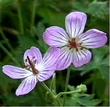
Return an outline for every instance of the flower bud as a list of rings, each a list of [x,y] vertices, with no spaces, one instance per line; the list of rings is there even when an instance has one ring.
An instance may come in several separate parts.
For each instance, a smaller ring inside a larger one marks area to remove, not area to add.
[[[81,92],[86,92],[87,90],[87,89],[86,85],[82,84],[79,85],[75,88]]]

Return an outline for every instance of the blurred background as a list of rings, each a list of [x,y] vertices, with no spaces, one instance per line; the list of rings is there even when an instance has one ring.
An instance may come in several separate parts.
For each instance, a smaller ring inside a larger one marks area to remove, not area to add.
[[[23,55],[24,51],[32,46],[40,47],[41,53],[45,53],[48,47],[43,41],[42,37],[43,33],[47,27],[54,25],[59,26],[65,28],[65,16],[73,11],[80,11],[85,12],[88,16],[88,21],[86,25],[85,31],[92,28],[95,28],[107,33],[108,37],[109,27],[109,15],[108,10],[109,6],[108,4],[108,0],[0,0],[0,106],[13,106],[11,105],[18,106],[41,106],[52,105],[52,100],[45,96],[45,90],[39,85],[28,95],[20,97],[16,97],[15,92],[17,88],[21,81],[11,79],[2,73],[2,66],[8,64],[18,66],[24,66],[23,61]],[[88,97],[81,97],[81,95],[74,99],[70,96],[66,102],[67,105],[90,106],[90,105],[97,106],[95,105],[102,106],[108,106],[109,104],[109,67],[108,61],[109,59],[108,42],[103,48],[97,49],[92,50],[93,54],[93,59],[90,64],[81,68],[76,69],[73,67],[71,67],[71,74],[69,84],[72,86],[76,86],[82,83],[87,85],[87,94],[92,95]],[[64,86],[67,70],[61,72],[57,72],[57,82],[56,80],[57,88],[57,92],[64,91]],[[49,85],[49,80],[45,82]]]

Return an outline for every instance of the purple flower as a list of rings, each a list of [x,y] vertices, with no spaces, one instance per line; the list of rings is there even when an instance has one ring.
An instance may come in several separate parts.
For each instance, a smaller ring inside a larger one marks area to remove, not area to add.
[[[53,75],[55,70],[56,70],[56,61],[59,53],[59,49],[55,48],[50,48],[48,52],[45,54],[43,58],[42,57],[41,53],[38,48],[32,47],[30,49],[26,50],[26,52],[24,54],[24,58],[25,68],[15,67],[17,66],[7,65],[3,66],[3,72],[7,75],[13,79],[24,79],[21,83],[16,91],[16,95],[19,96],[19,95],[23,95],[27,94],[35,88],[36,84],[39,81],[40,82],[44,81],[48,79]]]
[[[61,70],[65,69],[71,65],[72,64],[76,67],[81,67],[81,66],[90,62],[92,55],[92,54],[88,49],[94,48],[98,48],[104,46],[107,41],[106,33],[103,32],[96,29],[91,29],[83,33],[85,26],[87,18],[86,14],[82,12],[71,12],[71,13],[67,15],[65,21],[66,31],[60,27],[54,26],[47,28],[44,34],[44,40],[49,46],[53,47],[57,47],[61,49],[61,53],[59,58],[58,59],[57,70]]]

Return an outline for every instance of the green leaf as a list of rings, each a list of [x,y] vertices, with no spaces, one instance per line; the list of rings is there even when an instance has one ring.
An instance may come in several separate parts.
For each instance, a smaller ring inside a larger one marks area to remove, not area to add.
[[[107,19],[108,13],[108,8],[109,10],[108,6],[108,2],[104,1],[106,2],[93,2],[88,5],[89,8],[87,10],[88,13],[95,17],[99,18],[100,19],[105,19],[103,20]]]
[[[66,98],[66,103],[65,101],[66,106],[94,106],[98,105],[101,101],[98,99],[94,99],[94,96],[93,95],[78,93],[76,93],[71,96]]]
[[[98,105],[101,101],[99,99],[95,99],[91,98],[91,96],[86,97],[88,96],[79,98],[78,103],[79,101],[80,105],[87,106],[94,106]]]

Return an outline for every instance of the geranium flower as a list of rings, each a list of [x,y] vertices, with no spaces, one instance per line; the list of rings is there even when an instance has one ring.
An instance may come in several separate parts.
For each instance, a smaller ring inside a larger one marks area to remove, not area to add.
[[[56,69],[56,61],[59,53],[59,49],[54,48],[50,49],[49,50],[44,56],[43,59],[41,53],[38,48],[32,47],[30,49],[26,50],[26,52],[24,54],[24,58],[25,68],[15,67],[17,66],[7,65],[3,66],[3,72],[8,76],[13,79],[24,79],[19,86],[16,91],[16,95],[18,96],[20,95],[24,95],[28,93],[34,89],[37,83],[37,82],[41,82],[46,80],[50,78],[54,73],[54,72]]]
[[[58,61],[57,69],[60,70],[66,69],[68,67],[72,64],[76,67],[81,67],[81,66],[90,62],[92,55],[92,54],[88,49],[94,48],[98,48],[104,46],[107,41],[106,33],[103,32],[96,29],[91,29],[84,33],[83,33],[85,26],[87,18],[86,14],[82,12],[71,12],[71,13],[67,15],[65,21],[66,31],[62,28],[56,26],[48,27],[44,33],[44,40],[49,46],[53,47],[57,47],[61,49],[61,51],[60,58],[59,56],[57,63]]]

